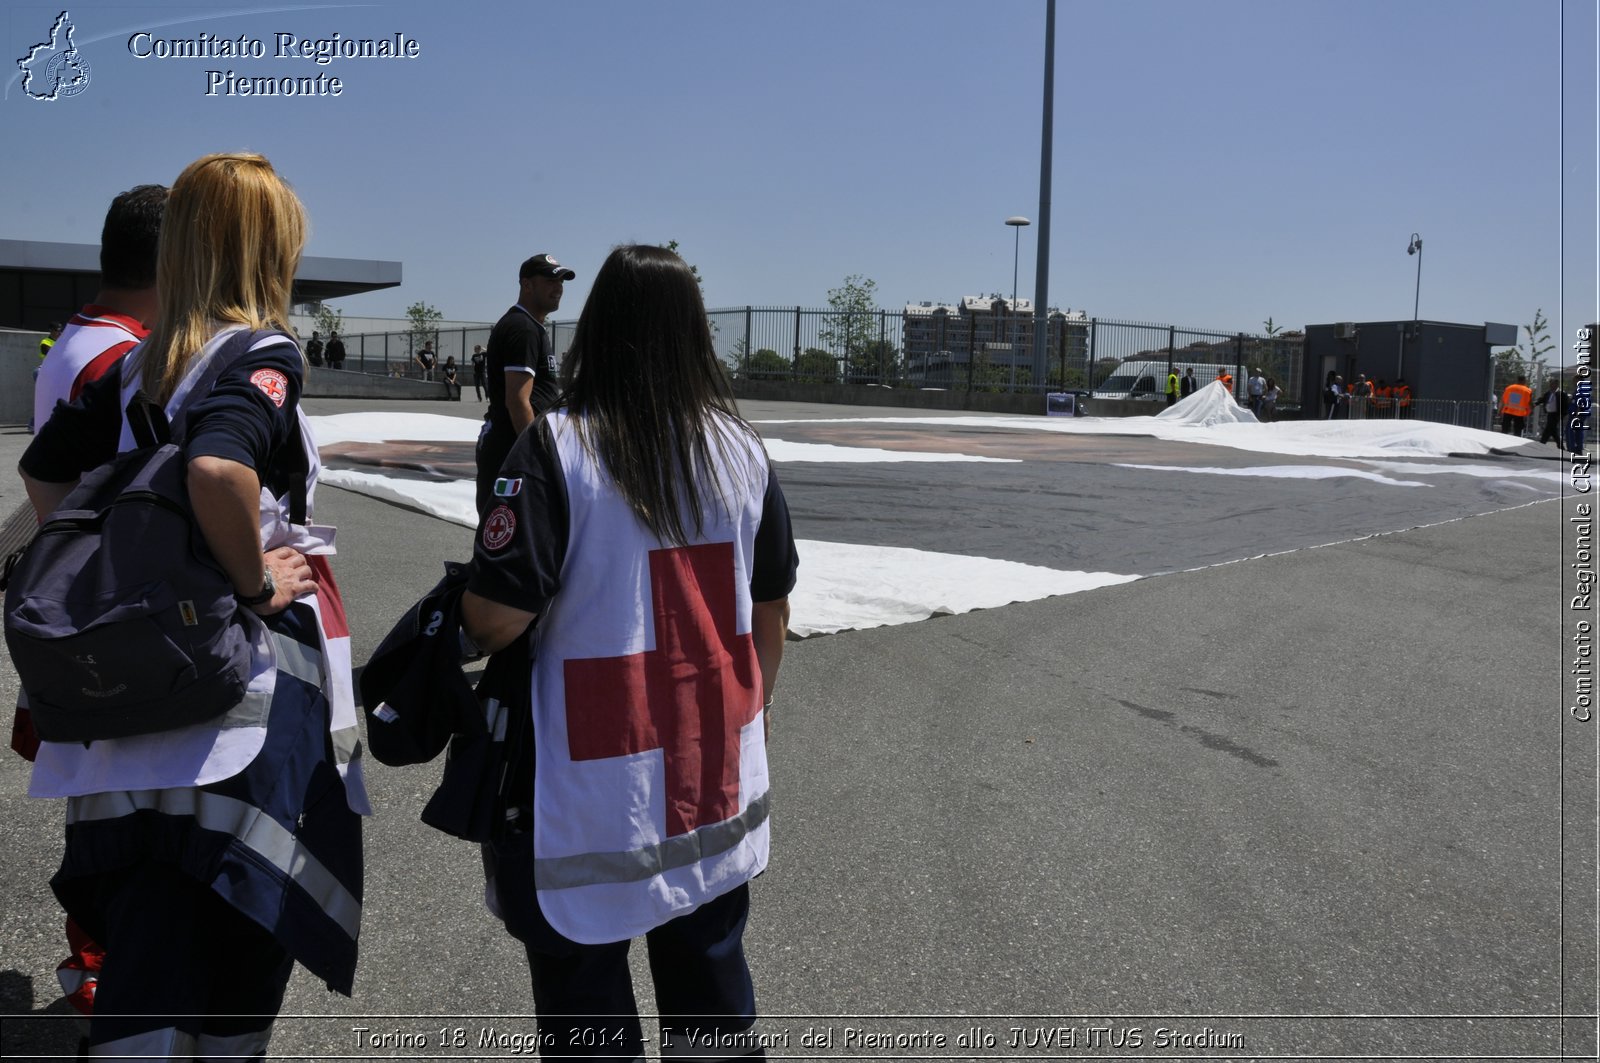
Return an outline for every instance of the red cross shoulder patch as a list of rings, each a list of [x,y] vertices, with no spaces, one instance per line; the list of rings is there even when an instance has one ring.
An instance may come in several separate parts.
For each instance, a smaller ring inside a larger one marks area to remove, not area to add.
[[[280,409],[288,396],[288,379],[283,373],[272,369],[258,369],[250,378],[250,382],[259,389]]]
[[[506,505],[500,505],[489,514],[484,523],[482,541],[485,548],[491,551],[498,551],[510,543],[513,537],[517,523],[514,512]]]

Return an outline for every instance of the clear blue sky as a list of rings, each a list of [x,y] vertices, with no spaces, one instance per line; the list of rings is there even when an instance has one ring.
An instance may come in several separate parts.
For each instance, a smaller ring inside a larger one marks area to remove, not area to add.
[[[207,150],[263,151],[299,190],[314,222],[309,254],[402,261],[403,287],[339,302],[347,314],[396,316],[421,299],[452,319],[493,320],[514,297],[517,262],[549,250],[579,272],[558,317],[574,317],[604,254],[616,242],[676,240],[704,275],[708,305],[821,305],[849,273],[876,279],[880,306],[1010,290],[1014,243],[1007,215],[1037,216],[1045,0],[586,0],[582,2],[148,5],[87,0],[69,6],[93,80],[80,95],[46,104],[25,98],[14,75],[0,105],[8,157],[0,237],[94,243],[108,199],[135,182],[166,181]],[[1422,233],[1421,316],[1437,320],[1528,322],[1542,306],[1564,347],[1596,306],[1596,9],[1592,0],[1059,0],[1050,303],[1095,315],[1230,329],[1411,316],[1417,260],[1405,252],[1412,231]],[[420,44],[419,59],[312,62],[271,57],[276,34],[408,37]],[[345,83],[340,98],[206,98],[206,69],[258,76],[333,74]],[[141,29],[161,38],[248,35],[267,44],[266,59],[135,59],[127,38]],[[46,35],[61,6],[8,0],[2,16],[8,67]],[[1033,295],[1037,226],[1022,231],[1020,288]]]

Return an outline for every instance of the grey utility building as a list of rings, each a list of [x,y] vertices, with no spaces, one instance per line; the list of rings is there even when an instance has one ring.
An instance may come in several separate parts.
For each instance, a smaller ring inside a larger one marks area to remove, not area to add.
[[[1491,349],[1517,344],[1516,326],[1496,323],[1471,324],[1407,320],[1309,325],[1305,329],[1301,402],[1306,411],[1321,410],[1321,394],[1330,372],[1337,372],[1349,384],[1362,372],[1370,379],[1392,382],[1404,378],[1417,401],[1489,402],[1493,378]]]

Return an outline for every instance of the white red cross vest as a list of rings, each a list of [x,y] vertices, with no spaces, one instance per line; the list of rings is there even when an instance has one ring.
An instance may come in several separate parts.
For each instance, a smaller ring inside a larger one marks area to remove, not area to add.
[[[585,453],[567,414],[549,415],[569,502],[569,541],[559,592],[538,623],[532,679],[536,756],[534,807],[535,880],[538,904],[551,926],[575,942],[596,944],[636,937],[746,882],[766,867],[769,852],[768,773],[763,727],[761,678],[751,634],[750,572],[768,474],[766,458],[757,440],[732,425],[710,444],[729,503],[720,505],[711,485],[702,485],[704,528],[685,548],[664,547],[636,518],[596,459]]]

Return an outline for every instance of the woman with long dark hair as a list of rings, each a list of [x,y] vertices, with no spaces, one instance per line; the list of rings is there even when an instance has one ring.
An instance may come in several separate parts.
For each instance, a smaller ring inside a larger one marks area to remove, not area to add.
[[[737,413],[714,348],[697,280],[685,261],[664,248],[636,245],[615,248],[599,272],[575,330],[562,401],[524,433],[501,469],[493,501],[481,522],[462,612],[464,633],[487,652],[531,636],[534,753],[531,794],[516,829],[486,849],[492,906],[527,950],[545,1055],[644,1056],[627,957],[630,938],[646,936],[662,1026],[676,1031],[670,1050],[696,1055],[758,1054],[754,993],[741,942],[749,905],[747,882],[767,865],[769,835],[766,736],[797,562],[786,505],[759,437]],[[717,1042],[685,1045],[685,1027]]]
[[[207,155],[188,166],[170,189],[158,251],[159,319],[147,340],[47,422],[21,461],[25,484],[40,517],[54,510],[82,474],[135,446],[125,412],[148,398],[185,427],[183,449],[189,500],[207,548],[230,580],[251,654],[244,698],[211,719],[146,735],[41,744],[30,787],[32,796],[67,798],[66,854],[52,885],[65,910],[106,948],[89,1034],[91,1055],[180,1058],[263,1057],[294,961],[345,994],[351,992],[362,896],[360,814],[366,813],[342,606],[323,555],[332,553],[332,529],[312,525],[308,516],[318,466],[315,445],[298,407],[304,364],[287,327],[290,291],[305,239],[307,220],[298,198],[261,155]]]

